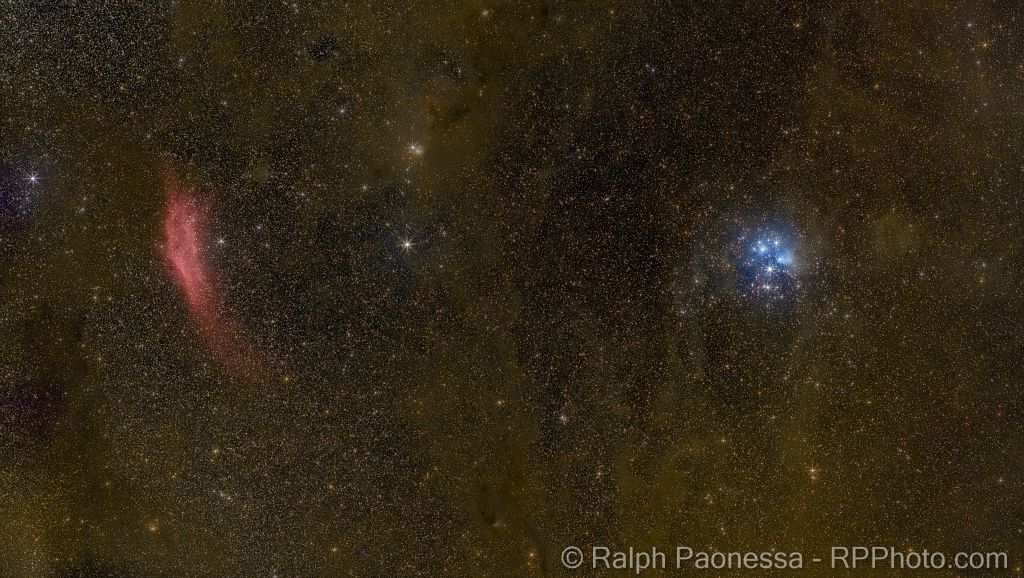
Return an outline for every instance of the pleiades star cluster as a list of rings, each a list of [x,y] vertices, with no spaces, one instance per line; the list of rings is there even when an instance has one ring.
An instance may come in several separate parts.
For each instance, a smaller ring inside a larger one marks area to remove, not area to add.
[[[929,576],[1020,576],[1024,559],[1024,240],[1024,6],[1017,2],[421,1],[276,2],[8,0],[0,3],[0,576],[19,578],[506,576],[629,575],[590,567],[590,548],[778,552],[827,557],[832,546],[883,546],[897,551],[1008,552],[1008,566],[997,570],[934,569]],[[582,548],[588,565],[571,571],[561,554],[569,546]],[[809,563],[786,575],[833,576],[836,570]],[[864,567],[848,575],[907,575]],[[707,571],[700,575],[761,575],[761,571]]]

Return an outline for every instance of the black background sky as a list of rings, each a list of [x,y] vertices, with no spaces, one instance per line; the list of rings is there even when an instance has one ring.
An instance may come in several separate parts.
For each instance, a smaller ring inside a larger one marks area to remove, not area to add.
[[[10,1],[0,11],[0,576],[562,576],[558,555],[566,545],[798,550],[824,556],[832,544],[960,551],[1006,550],[1019,567],[1024,544],[1021,364],[1021,190],[1024,167],[1024,10],[1018,3],[462,2],[267,3]],[[171,255],[185,233],[166,224],[180,196],[195,215],[199,253],[188,265],[205,273],[216,295],[205,313],[190,304]]]

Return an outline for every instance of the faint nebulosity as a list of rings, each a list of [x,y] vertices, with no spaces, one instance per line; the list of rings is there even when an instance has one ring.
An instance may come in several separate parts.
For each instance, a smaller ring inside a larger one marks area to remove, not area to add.
[[[1017,575],[1024,552],[1024,376],[1021,201],[1024,184],[1024,7],[1016,2],[374,2],[352,3],[69,2],[12,0],[0,11],[0,577],[584,576],[564,569],[558,556],[567,545],[793,551],[826,557],[832,545],[885,545],[903,550],[1008,551]]]

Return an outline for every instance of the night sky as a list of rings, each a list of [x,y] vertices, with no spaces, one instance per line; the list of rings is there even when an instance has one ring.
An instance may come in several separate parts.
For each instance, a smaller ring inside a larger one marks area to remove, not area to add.
[[[1024,230],[1024,7],[1016,2],[623,2],[400,1],[253,3],[11,0],[0,4],[0,577],[111,577],[568,576],[558,556],[566,546],[800,551],[826,557],[832,545],[885,545],[901,550],[1008,551],[1012,565],[991,575],[1018,576],[1024,553]],[[814,567],[781,575],[834,575]]]

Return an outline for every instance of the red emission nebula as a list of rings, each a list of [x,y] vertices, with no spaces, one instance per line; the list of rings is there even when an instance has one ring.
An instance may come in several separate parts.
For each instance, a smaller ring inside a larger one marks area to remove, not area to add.
[[[215,285],[215,275],[206,254],[209,205],[196,196],[194,187],[181,187],[173,169],[168,165],[164,171],[164,189],[167,202],[163,222],[164,241],[162,251],[174,280],[183,296],[189,312],[205,342],[213,354],[232,376],[238,378],[252,378],[258,373],[259,363],[251,345],[244,340],[241,325],[227,314]]]

